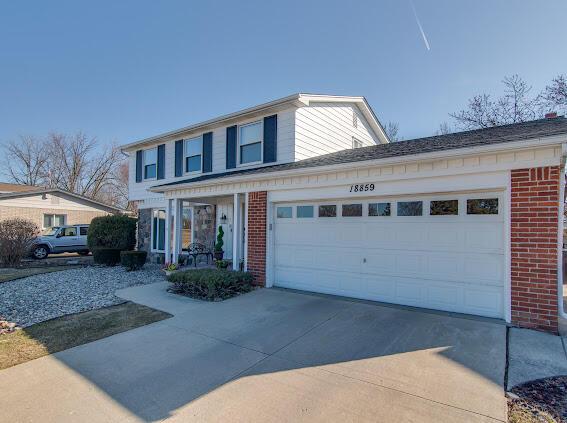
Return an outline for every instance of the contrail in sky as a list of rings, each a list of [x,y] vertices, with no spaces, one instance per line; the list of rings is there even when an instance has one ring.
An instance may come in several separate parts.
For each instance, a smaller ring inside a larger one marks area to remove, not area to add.
[[[412,0],[410,0],[410,2],[415,18],[417,24],[421,33],[423,40],[428,51],[430,50],[430,45],[427,38],[420,21],[415,8],[414,4]]]

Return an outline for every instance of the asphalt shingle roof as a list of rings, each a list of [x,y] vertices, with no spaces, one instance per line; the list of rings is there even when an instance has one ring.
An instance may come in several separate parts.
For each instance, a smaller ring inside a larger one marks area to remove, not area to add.
[[[204,175],[188,179],[179,180],[165,184],[155,186],[155,188],[171,186],[214,179],[219,179],[239,175],[250,175],[331,165],[366,161],[420,154],[510,142],[562,134],[567,134],[567,118],[563,117],[548,119],[543,119],[520,123],[462,132],[383,144],[355,149],[345,150],[295,162],[250,169],[244,169],[220,173]]]

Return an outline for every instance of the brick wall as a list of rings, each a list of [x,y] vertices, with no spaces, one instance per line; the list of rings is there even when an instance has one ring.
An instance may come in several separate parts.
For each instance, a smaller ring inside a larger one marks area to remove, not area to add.
[[[43,227],[43,214],[66,214],[66,224],[89,224],[94,217],[107,215],[110,214],[102,211],[65,210],[58,209],[40,208],[11,207],[0,206],[0,220],[3,220],[17,217],[30,220],[37,224],[40,229]]]
[[[267,191],[249,193],[248,202],[247,242],[247,268],[254,276],[256,285],[265,286],[266,256],[266,235]]]
[[[513,170],[511,174],[511,281],[511,312],[512,323],[518,326],[556,332],[558,328],[558,252],[557,254],[559,208],[560,170],[558,166],[549,167]]]

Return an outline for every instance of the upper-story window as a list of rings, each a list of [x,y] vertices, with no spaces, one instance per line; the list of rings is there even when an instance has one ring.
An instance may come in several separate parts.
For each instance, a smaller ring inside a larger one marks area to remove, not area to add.
[[[197,172],[201,171],[202,167],[202,138],[200,135],[199,137],[188,139],[184,141],[185,145],[185,172]]]
[[[245,125],[239,127],[239,146],[240,164],[245,164],[258,162],[262,162],[262,150],[263,134],[262,121],[252,123]]]
[[[363,142],[355,137],[352,137],[352,148],[354,149],[363,147]]]
[[[151,148],[153,149],[143,150],[143,159],[144,179],[153,179],[157,177],[157,148]]]

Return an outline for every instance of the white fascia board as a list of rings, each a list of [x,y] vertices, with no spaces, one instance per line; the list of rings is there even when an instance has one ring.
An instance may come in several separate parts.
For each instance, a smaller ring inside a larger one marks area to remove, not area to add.
[[[271,179],[281,177],[290,177],[320,174],[335,171],[342,171],[387,165],[406,164],[410,162],[461,158],[466,156],[490,153],[500,153],[515,150],[521,150],[535,147],[562,146],[567,143],[567,135],[537,138],[512,142],[433,152],[379,159],[352,162],[321,166],[317,166],[254,174],[237,174],[233,177],[227,176],[218,180],[213,178],[197,182],[190,182],[163,187],[152,187],[147,190],[151,192],[163,193],[189,187],[200,187],[218,183],[226,184]]]
[[[246,116],[261,112],[275,107],[289,104],[290,105],[301,106],[300,98],[301,94],[294,94],[289,96],[255,106],[208,120],[172,131],[130,143],[121,146],[121,151],[125,152],[141,146],[153,143],[165,138],[173,137],[181,135],[185,136],[192,132],[205,130],[209,127],[216,126],[229,122],[235,119],[244,119]]]
[[[123,145],[120,149],[124,153],[140,147],[155,143],[167,138],[180,136],[187,137],[193,132],[208,130],[223,124],[228,124],[237,120],[241,120],[263,112],[267,112],[271,109],[280,110],[286,107],[300,107],[309,105],[312,102],[321,102],[354,103],[358,104],[365,117],[372,127],[375,132],[382,142],[388,142],[388,139],[384,131],[370,107],[364,98],[359,96],[340,96],[296,93],[292,95],[275,100],[218,117],[192,125],[151,137]]]

